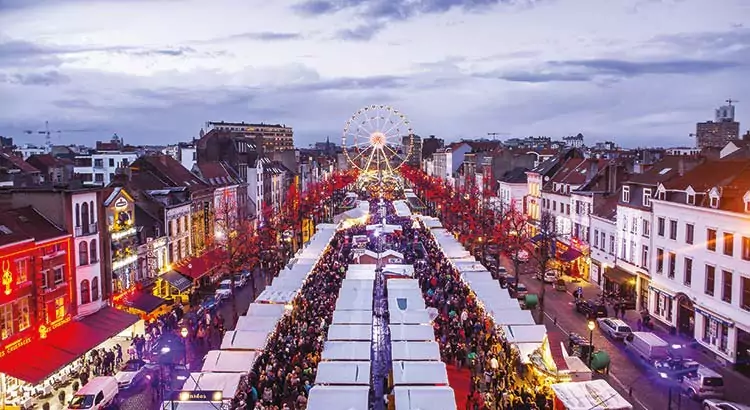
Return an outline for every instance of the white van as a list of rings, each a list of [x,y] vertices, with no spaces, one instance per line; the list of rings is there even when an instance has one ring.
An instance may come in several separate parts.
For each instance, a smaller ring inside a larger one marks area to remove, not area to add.
[[[647,361],[665,359],[669,357],[669,344],[655,334],[650,332],[633,332],[626,336],[624,341],[626,348],[631,350]]]
[[[699,366],[697,370],[686,375],[682,381],[683,390],[687,395],[695,400],[709,398],[723,398],[724,394],[724,384],[723,377],[715,371],[703,366]]]
[[[99,410],[104,409],[115,401],[119,392],[117,379],[112,376],[100,376],[92,379],[75,393],[71,401],[69,402],[68,409],[84,409]]]

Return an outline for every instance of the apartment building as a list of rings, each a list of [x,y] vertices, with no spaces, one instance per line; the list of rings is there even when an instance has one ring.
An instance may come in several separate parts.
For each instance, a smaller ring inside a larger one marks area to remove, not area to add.
[[[218,131],[243,136],[252,142],[262,146],[264,152],[294,150],[293,129],[285,125],[277,124],[253,123],[246,123],[244,122],[236,123],[222,122],[206,122],[207,135],[214,131]]]

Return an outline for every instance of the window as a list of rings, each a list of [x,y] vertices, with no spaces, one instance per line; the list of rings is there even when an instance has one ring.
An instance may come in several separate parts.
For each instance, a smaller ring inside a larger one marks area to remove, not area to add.
[[[89,264],[89,246],[87,242],[83,241],[79,243],[78,253],[79,259],[79,266],[84,266]]]
[[[706,265],[706,273],[705,288],[704,293],[710,296],[714,296],[715,280],[715,267],[711,265]]]
[[[57,285],[62,284],[64,281],[64,265],[63,265],[53,268],[54,280],[54,284]]]
[[[734,241],[734,237],[733,233],[724,232],[723,235],[723,251],[724,255],[729,256],[733,256]]]
[[[707,249],[711,251],[715,251],[716,250],[716,246],[717,232],[715,229],[709,229],[711,228],[707,229],[707,239],[706,243]]]
[[[694,244],[694,225],[692,224],[687,223],[685,226],[685,242],[688,244]]]
[[[646,187],[643,191],[643,206],[647,207],[651,206],[651,199],[652,193],[651,189],[647,188]]]
[[[26,258],[15,260],[16,266],[16,283],[21,284],[28,281],[28,276],[30,261],[28,258]]]
[[[621,242],[621,259],[625,260],[626,259],[627,243],[626,239],[622,237]]]
[[[609,253],[612,255],[615,255],[615,237],[616,236],[612,235],[610,237],[610,249]]]
[[[43,270],[41,273],[41,285],[42,289],[45,289],[49,287],[49,270]]]
[[[94,277],[91,282],[91,301],[95,301],[99,300],[99,282],[98,277]]]
[[[630,187],[628,186],[624,186],[622,192],[622,201],[625,203],[629,203],[630,201]]]
[[[96,239],[92,239],[89,246],[90,248],[89,256],[90,260],[90,263],[94,263],[98,262],[98,246],[97,241]]]
[[[95,182],[104,182],[104,174],[98,173],[94,174]]]
[[[677,238],[677,221],[675,220],[670,220],[670,229],[669,236],[671,240],[676,240]]]
[[[10,337],[14,334],[13,317],[13,303],[8,303],[0,306],[0,338],[4,340]]]
[[[647,269],[648,269],[648,265],[649,259],[648,260],[649,252],[649,247],[646,245],[642,245],[642,255],[641,266]]]
[[[695,194],[688,193],[686,196],[686,200],[687,204],[691,205],[695,205]]]
[[[600,231],[596,230],[594,232],[594,237],[593,246],[594,248],[598,248],[599,246],[599,232]]]
[[[94,167],[98,168],[102,168],[103,166],[103,159],[95,159],[94,162]]]
[[[657,221],[658,223],[657,227],[658,231],[658,233],[657,231],[658,236],[663,237],[665,236],[665,218],[661,217],[659,217]]]
[[[75,221],[76,227],[80,227],[80,206],[81,205],[77,204],[75,206]]]
[[[732,301],[732,271],[722,270],[722,293],[721,297],[724,302],[731,303]]]
[[[710,207],[715,209],[719,207],[719,197],[717,196],[711,196],[710,199]]]
[[[642,227],[643,227],[642,231],[642,235],[645,237],[649,237],[650,235],[650,221],[644,218],[642,220]]]
[[[673,252],[669,252],[669,268],[668,277],[670,278],[674,278],[676,270],[676,254]]]
[[[657,248],[656,253],[656,263],[657,263],[656,267],[656,271],[659,273],[663,273],[664,253],[663,249]]]
[[[631,223],[631,232],[632,234],[636,234],[637,232],[637,223],[638,219],[635,217],[633,217]]]
[[[741,239],[742,252],[741,256],[743,260],[750,261],[750,237],[744,237],[744,235]]]
[[[703,324],[704,322],[702,338],[703,342],[710,343],[711,337],[711,323],[712,319],[708,316],[704,314],[703,317]]]
[[[115,165],[115,160],[112,158],[110,158],[109,161],[109,167],[114,167]]]
[[[53,320],[56,321],[64,318],[66,314],[67,308],[64,297],[60,297],[55,299],[55,315]]]
[[[90,201],[89,204],[89,213],[90,211],[89,219],[89,223],[93,224],[96,223],[95,212],[94,204],[93,201]]]
[[[18,324],[18,328],[19,332],[27,329],[31,326],[30,317],[29,298],[28,296],[21,299],[16,302],[17,311],[19,315]]]
[[[85,279],[81,281],[80,286],[80,295],[81,293],[80,300],[81,304],[86,304],[91,302],[91,292],[89,280]]]
[[[666,198],[666,191],[659,191],[657,195],[658,199],[661,200],[665,200]]]
[[[747,311],[750,311],[750,278],[742,276],[741,279],[741,298],[740,302],[741,308]]]
[[[689,287],[691,285],[692,279],[692,262],[693,262],[691,258],[684,258],[684,272],[683,283],[684,285]]]
[[[565,204],[565,209],[567,210],[564,212],[568,215],[570,215],[570,204]],[[562,207],[562,204],[561,205]]]

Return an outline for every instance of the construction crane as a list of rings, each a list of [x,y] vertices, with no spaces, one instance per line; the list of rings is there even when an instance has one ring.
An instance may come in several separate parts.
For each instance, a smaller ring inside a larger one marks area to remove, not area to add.
[[[95,131],[90,129],[82,129],[60,130],[50,130],[49,121],[45,121],[45,126],[44,130],[32,131],[34,130],[25,130],[24,133],[27,134],[32,135],[34,134],[45,135],[45,146],[48,152],[51,152],[52,145],[51,134],[73,133],[90,132]]]
[[[741,102],[740,101],[732,99],[733,98],[730,98],[724,101],[727,102],[729,106],[732,106],[733,103]]]

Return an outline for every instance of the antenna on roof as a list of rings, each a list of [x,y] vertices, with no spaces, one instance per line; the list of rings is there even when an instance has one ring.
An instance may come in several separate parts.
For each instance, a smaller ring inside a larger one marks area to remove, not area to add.
[[[724,100],[728,103],[729,107],[730,105],[731,107],[733,103],[741,102],[739,100],[735,100],[731,98],[730,98],[726,100]]]

